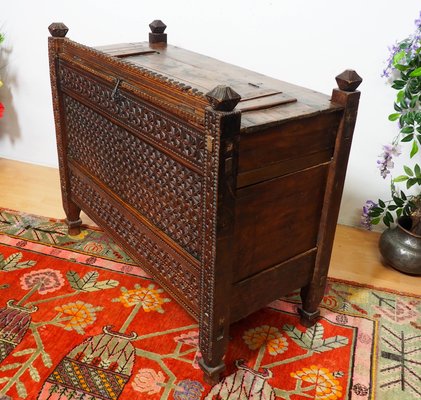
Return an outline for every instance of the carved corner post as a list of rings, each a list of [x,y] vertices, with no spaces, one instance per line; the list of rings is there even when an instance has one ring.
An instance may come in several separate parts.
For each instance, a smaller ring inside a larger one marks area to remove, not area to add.
[[[76,235],[80,233],[80,227],[82,223],[80,216],[81,209],[71,199],[69,177],[66,158],[67,154],[66,150],[67,146],[67,136],[65,130],[65,124],[63,118],[63,108],[62,99],[59,94],[58,69],[58,60],[68,29],[63,23],[52,23],[48,28],[51,35],[48,39],[50,74],[53,106],[56,132],[57,145],[61,187],[63,207],[67,217],[66,222],[68,226],[69,235]]]
[[[207,152],[205,175],[203,234],[202,269],[201,273],[200,326],[200,348],[203,358],[200,363],[206,381],[212,385],[219,381],[220,373],[226,368],[223,359],[228,342],[230,319],[230,311],[229,307],[232,283],[233,245],[235,217],[235,196],[239,146],[241,113],[233,110],[240,99],[239,95],[229,87],[223,86],[218,86],[206,95],[212,106],[205,109],[205,125]]]
[[[360,92],[356,90],[363,80],[354,70],[347,70],[336,77],[339,89],[333,89],[331,101],[344,106],[344,110],[337,134],[333,158],[328,172],[327,183],[319,230],[317,245],[318,249],[315,264],[314,272],[311,283],[301,290],[302,306],[299,310],[301,324],[308,327],[313,325],[317,320],[320,313],[318,308],[324,294],[336,227],[344,184],[347,166],[357,114]]]

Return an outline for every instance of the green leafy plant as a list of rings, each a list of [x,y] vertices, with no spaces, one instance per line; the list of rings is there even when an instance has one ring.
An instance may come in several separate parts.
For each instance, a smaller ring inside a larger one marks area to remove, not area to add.
[[[420,152],[421,140],[421,12],[420,17],[415,21],[416,31],[411,35],[393,46],[386,67],[383,72],[382,76],[389,78],[392,88],[398,91],[394,103],[394,112],[387,117],[390,121],[398,123],[399,130],[391,144],[383,145],[383,152],[377,162],[380,173],[383,179],[390,178],[391,199],[385,200],[380,199],[376,202],[368,199],[364,206],[361,221],[362,225],[368,229],[382,221],[388,228],[396,219],[403,215],[409,215],[413,218],[412,231],[421,235],[421,168],[415,157]],[[398,157],[403,151],[407,152],[413,164],[403,166],[403,171],[399,176],[393,177],[390,170],[394,168],[394,157]]]

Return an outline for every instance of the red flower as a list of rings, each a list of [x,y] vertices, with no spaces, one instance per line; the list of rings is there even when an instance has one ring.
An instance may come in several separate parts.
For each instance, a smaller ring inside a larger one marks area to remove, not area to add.
[[[0,118],[4,117],[3,116],[4,109],[4,105],[0,102]]]

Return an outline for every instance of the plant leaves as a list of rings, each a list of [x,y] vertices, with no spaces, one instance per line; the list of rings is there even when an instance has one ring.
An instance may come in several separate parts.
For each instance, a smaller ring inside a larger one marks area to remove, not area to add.
[[[402,90],[398,92],[396,99],[399,104],[404,98],[405,94],[406,93]]]
[[[383,223],[388,227],[390,227],[391,222],[388,220],[386,216],[383,218]]]
[[[420,67],[416,69],[410,73],[410,77],[416,77],[421,76],[421,67]]]
[[[401,61],[404,58],[406,53],[405,52],[404,50],[401,50],[394,55],[393,60],[393,64],[395,67],[397,63],[398,65],[400,60]]]
[[[413,134],[408,134],[408,135],[402,138],[401,141],[402,142],[409,142],[413,140],[414,136]]]
[[[388,118],[391,121],[397,121],[395,120],[399,119],[400,115],[400,113],[392,113],[394,114],[390,114]]]
[[[403,128],[402,127],[401,132],[405,134],[412,133],[414,132],[414,127],[412,126],[407,126]]]
[[[409,189],[414,185],[417,183],[417,179],[415,178],[410,178],[409,180],[408,178],[406,185],[407,189]]]
[[[393,179],[393,182],[397,182],[395,183],[407,181],[409,179],[408,176],[404,175],[401,175]]]
[[[410,154],[410,158],[411,158],[417,153],[419,148],[418,149],[418,145],[416,141],[414,141],[413,144]]]
[[[414,175],[412,169],[407,166],[405,166],[403,167],[405,172],[408,176],[412,176]]]
[[[404,200],[400,199],[399,197],[393,196],[393,199],[396,205],[400,207],[402,207],[404,204]]]

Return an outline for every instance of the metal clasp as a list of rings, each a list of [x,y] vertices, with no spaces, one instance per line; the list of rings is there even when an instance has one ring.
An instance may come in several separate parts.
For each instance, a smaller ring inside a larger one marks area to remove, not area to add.
[[[121,82],[121,79],[117,78],[116,79],[116,83],[114,88],[111,94],[111,99],[114,100],[119,100],[120,96],[118,92],[119,86]]]

